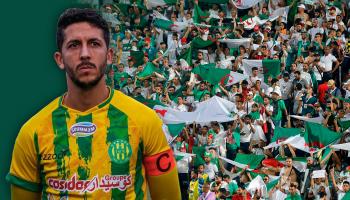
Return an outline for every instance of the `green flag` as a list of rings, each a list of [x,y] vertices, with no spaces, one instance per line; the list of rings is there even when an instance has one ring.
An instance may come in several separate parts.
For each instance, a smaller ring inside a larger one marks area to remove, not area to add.
[[[274,132],[273,138],[272,138],[271,142],[275,142],[278,143],[283,141],[289,138],[290,137],[297,135],[301,133],[301,129],[297,128],[285,128],[277,126],[276,125]]]
[[[167,124],[169,132],[172,137],[175,137],[179,135],[185,126],[185,123],[182,123],[178,124]]]
[[[214,4],[225,4],[229,2],[229,0],[199,0],[199,3]]]
[[[160,102],[156,100],[148,99],[145,98],[141,95],[135,97],[133,98],[140,102],[152,109],[154,109],[152,108],[157,105],[166,106]]]
[[[201,146],[202,147],[195,147],[195,146],[192,148],[193,154],[196,154],[194,161],[194,166],[197,167],[201,164],[204,164],[205,162],[202,157],[202,155],[203,157],[206,150],[205,147]]]
[[[240,153],[238,153],[234,161],[238,163],[248,165],[248,168],[252,169],[256,169],[260,164],[263,159],[264,159],[264,155],[245,154]]]
[[[211,45],[214,43],[210,40],[203,40],[201,37],[197,36],[199,37],[195,37],[191,42],[192,47],[197,49],[201,49]]]
[[[182,66],[184,67],[182,68],[187,67],[192,65],[192,45],[190,45],[190,47],[184,50],[185,51],[181,54],[180,55],[178,58],[179,59],[183,59],[187,62],[187,66]]]
[[[305,132],[304,137],[306,145],[308,145],[310,149],[310,151],[315,149],[319,149],[324,147],[339,139],[342,135],[343,134],[332,131],[320,124],[310,122],[306,122],[305,128]]]
[[[149,62],[148,62],[144,68],[142,72],[138,73],[136,76],[140,79],[145,79],[153,75],[154,72],[156,72],[160,73],[158,68],[156,68],[156,67],[153,63]]]
[[[200,65],[194,68],[192,71],[194,74],[198,74],[203,80],[207,81],[212,84],[215,85],[219,83],[223,77],[224,77],[231,72],[229,71],[231,70],[227,69],[215,68],[215,64],[211,63],[211,64]]]
[[[338,122],[342,130],[342,131],[346,131],[350,126],[350,120],[341,120],[341,118]]]
[[[207,12],[202,11],[202,9],[197,5],[199,4],[195,4],[194,6],[193,15],[193,22],[196,23],[200,23],[200,22],[205,20],[205,19],[209,18],[209,13]]]
[[[130,50],[130,56],[134,61],[135,62],[135,66],[138,67],[138,66],[143,64],[144,62],[144,52],[142,51],[134,51]]]
[[[350,99],[348,98],[346,98],[335,96],[334,97],[340,100],[345,102],[350,103]]]
[[[277,78],[278,75],[280,75],[280,60],[270,59],[264,59],[263,61],[262,59],[262,63],[264,78],[264,80],[267,84],[268,80],[268,77]]]
[[[274,187],[278,184],[279,180],[279,177],[278,179],[271,181],[267,184],[266,185],[267,190],[268,192]]]

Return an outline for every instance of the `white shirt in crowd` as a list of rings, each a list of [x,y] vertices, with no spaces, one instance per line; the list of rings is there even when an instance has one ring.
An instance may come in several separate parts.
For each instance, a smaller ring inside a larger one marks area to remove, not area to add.
[[[330,72],[332,70],[332,66],[333,62],[337,61],[336,57],[334,55],[330,54],[326,55],[328,56],[325,55],[321,57],[320,61],[323,63],[324,63],[325,67],[325,72]]]

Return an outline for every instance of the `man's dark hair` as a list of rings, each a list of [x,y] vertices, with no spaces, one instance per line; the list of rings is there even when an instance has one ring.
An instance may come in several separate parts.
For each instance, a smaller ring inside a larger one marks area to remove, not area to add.
[[[108,49],[109,43],[109,39],[110,35],[108,26],[107,22],[103,19],[101,15],[98,14],[95,10],[91,9],[69,8],[71,9],[64,10],[66,11],[60,15],[57,25],[56,39],[56,43],[59,50],[60,52],[62,49],[62,47],[64,39],[64,29],[65,29],[70,25],[76,23],[82,22],[86,22],[102,30],[103,32],[103,36],[107,47]]]

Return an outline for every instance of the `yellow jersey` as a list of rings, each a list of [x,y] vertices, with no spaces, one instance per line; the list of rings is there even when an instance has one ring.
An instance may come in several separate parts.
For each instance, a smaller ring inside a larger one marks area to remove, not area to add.
[[[147,199],[146,175],[159,176],[176,168],[176,163],[162,129],[162,122],[153,110],[116,90],[110,90],[109,97],[102,103],[84,112],[77,111],[62,104],[63,96],[57,98],[26,122],[21,129],[17,137],[13,153],[10,171],[6,178],[11,183],[30,191],[41,192],[43,199]]]

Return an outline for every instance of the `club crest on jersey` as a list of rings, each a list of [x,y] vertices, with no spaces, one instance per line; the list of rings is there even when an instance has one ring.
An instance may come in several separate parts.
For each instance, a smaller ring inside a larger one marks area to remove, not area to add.
[[[109,156],[112,162],[119,164],[122,164],[128,162],[132,154],[132,150],[130,145],[127,141],[123,140],[114,140],[110,145],[108,151]]]
[[[74,124],[70,129],[70,133],[72,136],[79,137],[86,137],[91,135],[95,133],[97,127],[96,126],[96,125],[90,122],[81,122]]]

